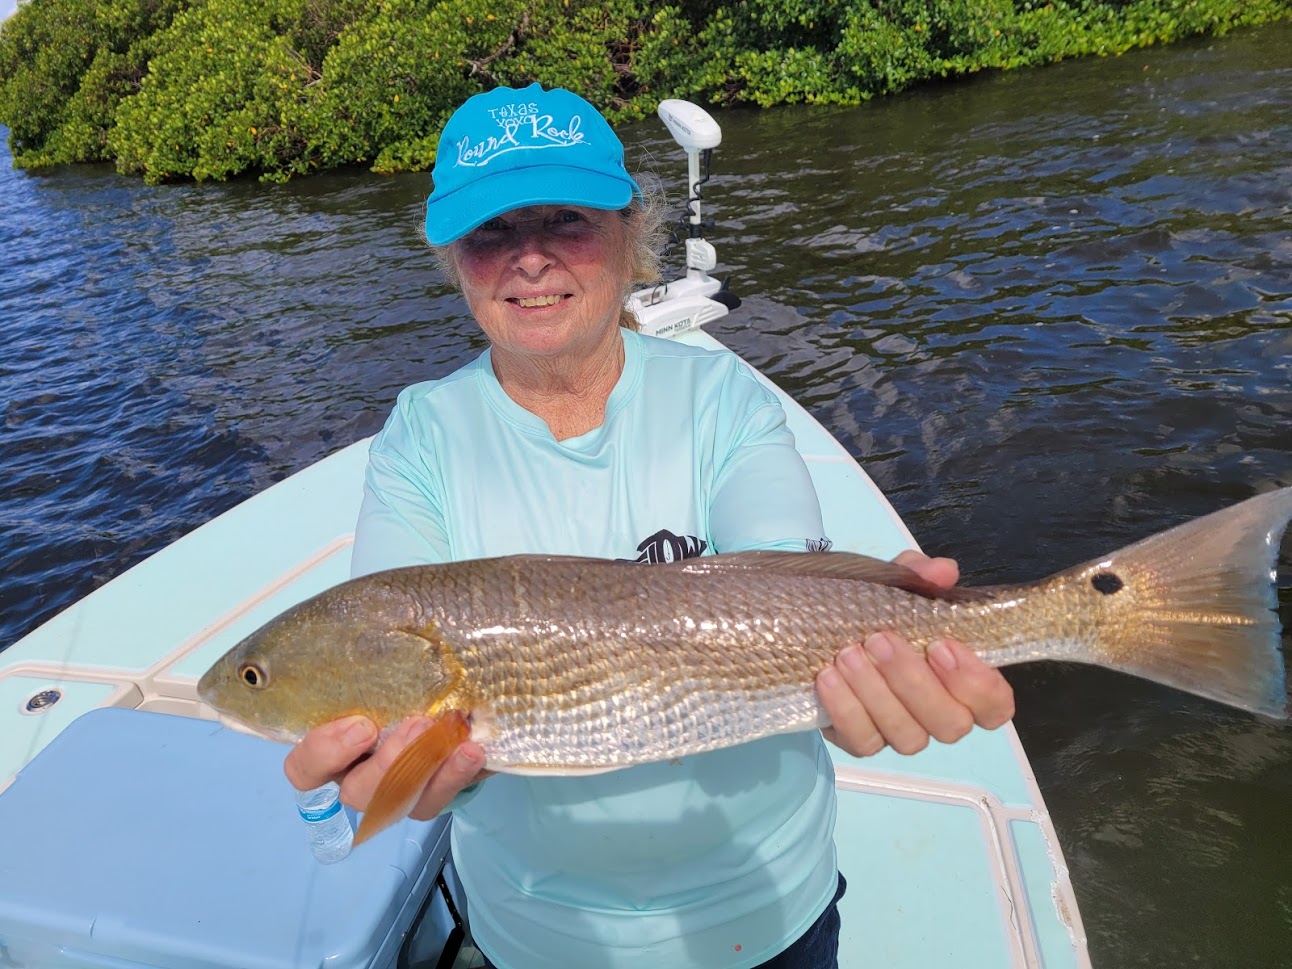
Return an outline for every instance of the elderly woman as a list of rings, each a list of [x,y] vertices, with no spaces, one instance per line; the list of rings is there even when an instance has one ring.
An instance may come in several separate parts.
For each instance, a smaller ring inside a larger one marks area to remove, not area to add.
[[[622,144],[593,107],[570,92],[532,87],[476,95],[459,108],[442,131],[425,229],[491,346],[455,374],[407,388],[372,446],[352,563],[355,574],[411,564],[532,552],[647,560],[651,544],[666,541],[690,554],[822,547],[819,504],[778,402],[735,357],[641,336],[623,305],[628,291],[657,274],[651,240],[658,226],[624,166]],[[834,966],[839,924],[835,904],[843,891],[832,839],[835,806],[832,765],[819,732],[774,737],[681,760],[584,777],[482,776],[483,750],[464,742],[427,783],[411,814],[426,819],[452,807],[454,859],[470,902],[474,938],[491,963],[501,968]],[[941,643],[924,658],[893,636],[881,634],[842,652],[817,680],[819,695],[833,723],[824,736],[853,754],[918,751],[932,738],[954,742],[975,724],[997,727],[1013,714],[1007,682],[957,642]],[[303,790],[340,777],[344,801],[362,810],[394,757],[431,724],[423,718],[406,721],[369,756],[378,732],[360,717],[316,728],[288,755],[287,776]],[[909,554],[902,561],[941,585],[957,581],[955,563]]]

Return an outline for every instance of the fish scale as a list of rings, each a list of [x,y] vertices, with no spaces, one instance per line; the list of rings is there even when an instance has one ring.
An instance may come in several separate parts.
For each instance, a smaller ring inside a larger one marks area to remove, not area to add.
[[[821,726],[828,722],[814,692],[815,675],[839,650],[877,628],[892,628],[923,643],[991,613],[989,603],[969,610],[959,604],[932,600],[887,586],[832,579],[786,577],[773,574],[702,574],[631,567],[610,568],[598,561],[558,561],[539,575],[493,581],[487,607],[499,620],[496,633],[474,633],[457,642],[450,632],[465,607],[452,590],[438,589],[430,617],[466,670],[479,698],[472,714],[488,723],[490,767],[617,766],[702,752],[756,736]],[[533,598],[580,610],[556,622],[531,620]],[[632,601],[638,610],[632,622],[607,627],[601,609]],[[534,564],[515,559],[509,567],[528,571]],[[571,606],[570,589],[580,590]],[[485,573],[476,582],[491,582]]]

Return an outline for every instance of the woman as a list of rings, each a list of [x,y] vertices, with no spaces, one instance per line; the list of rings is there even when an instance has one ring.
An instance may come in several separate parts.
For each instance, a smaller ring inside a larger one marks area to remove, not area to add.
[[[441,136],[425,230],[491,344],[489,350],[455,374],[406,389],[372,447],[354,552],[355,574],[410,564],[528,552],[565,553],[649,561],[655,549],[686,555],[755,548],[807,550],[823,546],[820,506],[777,401],[732,354],[712,353],[636,334],[623,306],[630,287],[655,277],[649,212],[625,168],[621,143],[593,107],[570,92],[532,87],[475,95],[453,114]],[[427,819],[452,806],[454,858],[471,905],[473,934],[482,951],[500,968],[834,966],[838,929],[835,904],[843,889],[832,842],[835,801],[829,756],[819,734],[809,731],[697,756],[584,778],[482,777],[483,750],[464,742],[427,784],[412,814]],[[841,653],[816,684],[833,725],[824,736],[853,754],[920,750],[931,737],[954,742],[976,723],[994,728],[1013,715],[1012,695],[1004,680],[958,643],[938,644],[927,661],[894,636],[881,634]],[[365,760],[378,736],[370,721],[353,717],[315,729],[288,755],[286,774],[299,789],[340,777],[344,801],[362,810],[395,756],[430,725],[424,718],[406,721]],[[957,581],[955,563],[909,554],[902,561],[943,585]]]

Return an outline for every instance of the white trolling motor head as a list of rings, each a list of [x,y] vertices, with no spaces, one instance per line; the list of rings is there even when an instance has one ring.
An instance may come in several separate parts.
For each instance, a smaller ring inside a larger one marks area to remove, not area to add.
[[[721,129],[709,114],[697,105],[680,99],[666,99],[659,103],[658,114],[676,141],[690,154],[717,147],[721,141]]]

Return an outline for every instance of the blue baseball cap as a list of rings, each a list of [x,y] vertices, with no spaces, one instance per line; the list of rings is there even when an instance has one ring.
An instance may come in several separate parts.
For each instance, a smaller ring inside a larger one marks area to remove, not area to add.
[[[523,89],[500,88],[472,96],[455,111],[441,133],[433,173],[434,189],[427,202],[425,231],[431,245],[447,245],[489,220],[516,208],[533,205],[564,204],[600,209],[618,209],[627,206],[638,189],[625,167],[623,145],[599,112],[588,101],[564,89],[544,90],[537,82]]]

